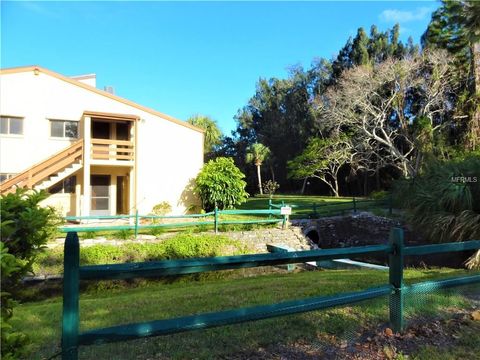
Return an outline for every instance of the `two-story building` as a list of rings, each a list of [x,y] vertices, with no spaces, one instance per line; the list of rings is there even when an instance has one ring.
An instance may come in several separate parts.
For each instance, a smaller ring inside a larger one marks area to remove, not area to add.
[[[166,201],[171,205],[174,213],[183,213],[192,205],[198,203],[192,193],[192,182],[203,164],[203,130],[167,115],[115,95],[110,91],[96,89],[95,75],[68,77],[37,66],[31,66],[0,70],[0,190],[3,195],[20,187],[46,189],[52,194],[44,203],[58,207],[63,214],[79,216],[131,214],[138,210],[140,214],[148,214],[156,204]]]

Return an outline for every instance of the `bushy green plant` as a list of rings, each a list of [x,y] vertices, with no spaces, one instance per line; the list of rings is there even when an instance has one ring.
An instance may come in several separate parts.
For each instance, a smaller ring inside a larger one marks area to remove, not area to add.
[[[277,190],[281,187],[280,186],[277,182],[272,180],[267,180],[269,181],[264,182],[263,187],[264,192],[269,195],[272,196],[273,196],[276,191]]]
[[[212,234],[204,234],[182,233],[158,243],[126,243],[119,246],[109,245],[97,245],[82,247],[80,253],[80,265],[93,265],[113,263],[136,262],[185,258],[240,254],[246,252],[244,245],[239,241],[231,239],[225,236],[220,236]],[[59,247],[54,249],[45,249],[38,257],[35,264],[35,270],[40,273],[45,273],[49,274],[62,272],[63,263],[63,249]]]
[[[18,304],[12,299],[11,294],[2,289],[1,296],[1,322],[0,326],[1,336],[1,353],[3,359],[13,359],[25,354],[24,350],[28,340],[24,334],[15,330],[11,325],[10,320],[13,315],[13,307]],[[5,243],[1,242],[0,243],[1,283],[8,282],[9,278],[22,271],[23,263],[13,255],[9,253],[9,249],[5,247]]]
[[[480,238],[480,157],[471,157],[463,159],[448,161],[435,161],[427,165],[422,173],[414,179],[399,181],[395,187],[394,194],[395,202],[404,207],[407,213],[407,220],[421,233],[432,242],[463,241]],[[476,262],[475,257],[468,263],[470,267],[480,268],[480,262]]]
[[[32,270],[32,265],[39,251],[56,232],[56,228],[59,223],[59,218],[52,207],[42,207],[38,204],[49,196],[46,192],[28,191],[19,189],[14,193],[8,194],[0,198],[1,218],[1,226],[0,230],[1,240],[1,280],[2,284],[1,301],[2,305],[1,314],[1,350],[2,358],[7,359],[20,357],[24,350],[24,346],[27,340],[25,336],[14,329],[8,321],[13,313],[15,294],[18,290],[20,279]]]
[[[121,240],[127,240],[131,239],[133,235],[132,230],[124,229],[125,230],[121,230],[117,231],[114,235],[114,238]]]
[[[166,201],[164,201],[158,204],[153,207],[152,212],[155,215],[160,216],[164,216],[172,211],[172,206]]]
[[[379,190],[381,191],[374,191],[370,193],[369,197],[372,199],[377,200],[381,200],[385,199],[389,196],[389,192],[384,190]]]
[[[207,211],[212,211],[216,205],[220,209],[232,208],[246,201],[248,194],[245,190],[246,184],[244,180],[245,176],[235,165],[233,159],[229,158],[220,157],[206,163],[203,167],[196,179],[195,191],[202,200],[203,208]]]
[[[152,228],[148,229],[148,233],[153,236],[157,237],[165,232],[165,229],[161,227],[154,227],[156,228]]]

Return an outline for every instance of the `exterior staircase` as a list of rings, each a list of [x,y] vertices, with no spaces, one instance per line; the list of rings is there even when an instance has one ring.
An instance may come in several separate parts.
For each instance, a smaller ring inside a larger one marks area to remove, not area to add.
[[[52,176],[51,176],[46,180],[42,182],[38,185],[34,186],[35,189],[40,190],[47,189],[75,173],[77,171],[82,168],[82,166],[81,162],[76,162],[67,167],[63,170]]]
[[[83,165],[83,158],[84,154],[83,147],[83,139],[76,142],[67,148],[39,163],[29,168],[23,172],[8,180],[0,184],[0,194],[3,195],[16,191],[16,188],[43,189],[47,189],[81,169]]]

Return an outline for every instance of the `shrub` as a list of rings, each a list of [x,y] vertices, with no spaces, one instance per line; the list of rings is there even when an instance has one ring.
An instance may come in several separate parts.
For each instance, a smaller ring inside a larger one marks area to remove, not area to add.
[[[264,192],[272,196],[280,186],[277,182],[272,180],[269,180],[263,184],[263,188]]]
[[[155,215],[160,216],[164,216],[172,211],[172,206],[166,201],[164,201],[158,204],[153,207],[152,212]]]
[[[210,234],[204,234],[200,235],[189,233],[182,233],[161,242],[140,244],[136,243],[126,243],[119,246],[109,245],[95,245],[81,248],[80,255],[80,265],[92,265],[113,263],[136,262],[173,259],[241,254],[247,251],[240,241],[233,240],[225,236],[221,236]],[[61,273],[63,265],[63,248],[58,248],[46,250],[38,256],[35,265],[35,270],[44,274]]]
[[[369,196],[371,199],[378,200],[382,200],[386,198],[389,194],[389,192],[384,190],[379,190],[381,191],[375,191],[371,192]]]
[[[165,228],[159,227],[154,227],[156,228],[152,228],[148,229],[148,233],[153,236],[157,237],[165,232]]]
[[[127,240],[131,239],[133,235],[132,230],[131,230],[123,229],[125,230],[120,230],[114,233],[114,238],[121,240]]]
[[[14,298],[20,283],[20,279],[28,273],[33,271],[32,266],[39,251],[56,232],[56,228],[59,223],[59,218],[52,207],[40,207],[39,203],[48,197],[47,192],[27,191],[20,188],[14,193],[8,194],[0,198],[1,218],[1,226],[0,230],[1,236],[1,281],[2,285],[1,300],[2,305],[1,314],[1,350],[2,358],[7,359],[20,357],[24,350],[27,338],[22,334],[15,331],[8,321],[12,315],[15,304]]]
[[[396,201],[406,209],[408,221],[431,242],[463,241],[480,238],[480,158],[474,157],[451,161],[437,161],[429,163],[421,174],[412,180],[403,180],[396,183],[394,194]],[[480,268],[480,262],[474,259],[480,259],[477,252],[477,257],[473,257],[468,265],[473,268]]]
[[[216,205],[220,209],[232,208],[246,201],[248,194],[245,190],[246,184],[244,180],[245,176],[235,165],[233,159],[229,158],[220,157],[205,164],[196,179],[195,191],[202,200],[203,208],[207,211],[212,211]]]

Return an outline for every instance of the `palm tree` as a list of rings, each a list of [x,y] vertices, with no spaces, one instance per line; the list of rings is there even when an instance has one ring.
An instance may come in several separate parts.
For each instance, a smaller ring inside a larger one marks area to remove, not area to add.
[[[476,0],[442,0],[442,6],[432,14],[432,19],[426,31],[422,37],[422,41],[426,46],[433,45],[446,49],[455,55],[459,62],[461,68],[468,69],[469,75],[468,81],[469,85],[470,106],[468,112],[471,112],[471,116],[468,126],[468,142],[470,147],[474,150],[479,146],[480,136],[480,71],[478,64],[480,61],[480,2]]]
[[[398,200],[406,210],[407,220],[421,233],[432,242],[466,241],[480,238],[480,188],[477,184],[478,179],[476,175],[480,166],[480,158],[472,156],[460,161],[448,161],[428,163],[423,173],[418,176],[413,180],[408,180],[398,183],[398,187],[395,192]],[[480,250],[466,262],[468,267],[480,269]]]
[[[261,196],[263,194],[262,188],[261,173],[260,169],[263,162],[269,157],[270,153],[270,149],[264,145],[260,143],[253,143],[248,149],[246,155],[246,162],[249,163],[253,162],[257,169],[258,185]]]
[[[186,120],[190,124],[205,130],[204,147],[204,153],[208,154],[212,153],[216,146],[221,144],[222,133],[218,126],[217,122],[208,116],[202,115],[195,115]]]

